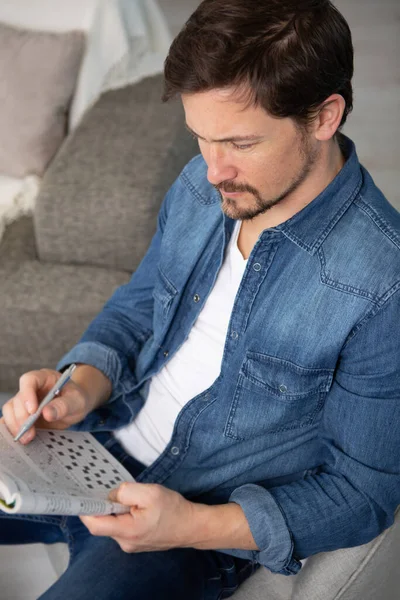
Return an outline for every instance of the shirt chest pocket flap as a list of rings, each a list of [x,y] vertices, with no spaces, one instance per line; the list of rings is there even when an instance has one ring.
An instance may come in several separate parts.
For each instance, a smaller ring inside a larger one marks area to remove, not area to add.
[[[153,291],[154,309],[153,319],[154,321],[154,334],[158,333],[159,328],[161,328],[165,325],[174,299],[178,292],[176,288],[159,267]]]
[[[321,411],[325,397],[331,385],[333,376],[333,369],[306,368],[289,361],[267,355],[254,352],[248,352],[245,359],[242,363],[224,434],[237,439],[246,439],[267,433],[277,433],[282,431],[295,429],[311,425],[316,421]]]

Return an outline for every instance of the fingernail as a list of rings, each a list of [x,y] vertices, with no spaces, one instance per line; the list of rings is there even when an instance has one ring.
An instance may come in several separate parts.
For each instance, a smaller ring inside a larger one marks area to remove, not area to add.
[[[50,419],[53,420],[57,419],[57,412],[55,408],[53,407],[49,407],[48,411]]]
[[[30,414],[31,414],[36,411],[35,410],[33,403],[31,401],[27,401],[25,404],[26,408],[29,413]]]
[[[116,488],[111,490],[108,496],[108,499],[113,502],[117,502],[117,495],[118,489]]]

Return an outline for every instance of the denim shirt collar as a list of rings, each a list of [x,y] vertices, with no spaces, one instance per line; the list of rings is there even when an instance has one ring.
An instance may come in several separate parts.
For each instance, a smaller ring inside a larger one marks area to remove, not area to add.
[[[282,224],[264,231],[264,235],[271,231],[280,231],[289,239],[310,254],[314,254],[318,249],[332,229],[349,207],[359,192],[363,180],[361,168],[357,155],[354,143],[345,134],[340,134],[339,141],[346,160],[344,166],[328,186],[313,200],[304,208]],[[202,156],[198,154],[186,167],[181,175],[182,181],[201,206],[210,206],[220,205],[220,194],[207,180],[207,166]],[[223,214],[228,241],[234,226],[234,221]]]
[[[355,199],[362,185],[362,173],[354,143],[341,133],[341,144],[346,160],[345,164],[329,185],[313,200],[307,206],[292,217],[273,229],[283,232],[286,237],[311,254],[316,252],[327,236]]]

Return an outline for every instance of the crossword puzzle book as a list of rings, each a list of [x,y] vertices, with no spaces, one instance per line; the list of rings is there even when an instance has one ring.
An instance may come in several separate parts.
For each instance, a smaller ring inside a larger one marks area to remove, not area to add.
[[[51,430],[38,430],[35,439],[26,446],[14,441],[5,424],[0,423],[0,510],[11,513],[69,515],[90,515],[120,514],[129,511],[129,507],[107,500],[110,490],[117,487],[122,481],[135,481],[127,470],[89,433]]]

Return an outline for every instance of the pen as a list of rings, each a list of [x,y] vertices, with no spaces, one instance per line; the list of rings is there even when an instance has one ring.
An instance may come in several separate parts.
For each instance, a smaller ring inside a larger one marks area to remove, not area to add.
[[[68,382],[70,378],[76,367],[73,363],[61,376],[56,383],[40,403],[36,412],[31,415],[26,421],[14,439],[14,441],[18,441],[32,426],[40,416],[43,409],[47,404],[53,400],[56,395],[58,395],[63,386]]]

